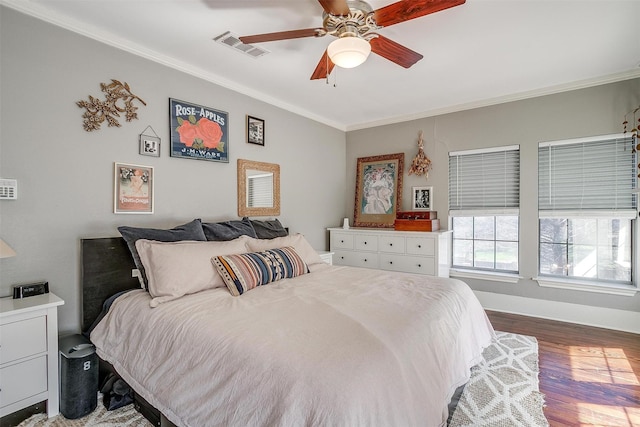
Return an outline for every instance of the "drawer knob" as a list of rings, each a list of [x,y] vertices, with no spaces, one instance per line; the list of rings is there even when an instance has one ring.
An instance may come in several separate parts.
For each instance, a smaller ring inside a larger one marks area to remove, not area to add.
[[[341,240],[341,243],[344,243],[344,240]]]
[[[393,243],[390,243],[389,246],[393,246]]]
[[[367,262],[367,259],[364,259],[364,262]]]
[[[341,259],[344,259],[344,256],[341,256]]]
[[[421,248],[421,245],[419,243],[418,248]]]
[[[421,264],[418,264],[418,267],[421,268]]]
[[[365,245],[368,243],[365,241],[364,244]]]
[[[392,265],[393,263],[394,262],[390,261],[389,264]]]

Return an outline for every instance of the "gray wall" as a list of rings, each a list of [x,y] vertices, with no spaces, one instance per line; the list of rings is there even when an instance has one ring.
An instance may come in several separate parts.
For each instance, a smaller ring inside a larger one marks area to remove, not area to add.
[[[0,6],[0,177],[18,179],[18,201],[0,201],[0,237],[17,250],[18,256],[0,260],[0,296],[10,295],[10,285],[48,279],[53,291],[66,301],[60,312],[60,331],[76,331],[80,323],[80,261],[79,238],[117,236],[116,226],[172,227],[198,217],[211,221],[236,218],[236,159],[241,158],[277,163],[281,165],[282,221],[294,232],[303,232],[316,249],[327,249],[326,227],[340,225],[342,216],[353,219],[356,158],[404,151],[407,166],[417,151],[418,131],[424,130],[427,154],[435,164],[428,178],[404,175],[403,209],[410,208],[410,186],[433,185],[435,194],[435,208],[446,225],[448,152],[476,148],[520,144],[522,156],[520,266],[523,279],[517,284],[465,279],[476,290],[640,312],[640,297],[623,297],[538,287],[531,279],[537,268],[537,142],[542,141],[621,132],[622,116],[640,103],[640,79],[390,125],[345,133],[202,80],[7,9]],[[168,98],[176,98],[229,112],[230,122],[230,164],[172,158],[168,154]],[[101,97],[99,84],[113,78],[128,82],[133,91],[149,104],[139,110],[139,120],[89,133],[82,129],[82,111],[75,103],[91,95]],[[115,161],[155,166],[156,202],[154,215],[113,215],[113,165]],[[138,156],[138,135],[150,124],[163,140],[161,158]],[[245,143],[245,118],[247,114],[266,119],[266,148]]]
[[[116,226],[172,227],[199,217],[205,220],[237,219],[236,162],[238,158],[277,163],[281,166],[281,221],[294,232],[302,232],[317,250],[327,249],[326,227],[341,223],[345,197],[345,133],[221,87],[0,6],[0,96],[0,177],[18,179],[18,200],[0,200],[0,237],[16,249],[17,257],[0,259],[0,296],[10,295],[10,285],[48,279],[52,291],[66,301],[59,311],[61,332],[78,330],[80,322],[80,259],[79,242],[82,237],[118,236]],[[230,124],[230,162],[226,164],[169,157],[168,150],[168,98],[175,98],[228,112]],[[133,92],[148,103],[138,111],[139,119],[128,123],[121,117],[121,128],[103,126],[99,131],[85,132],[82,126],[82,109],[75,104],[91,95],[103,99],[99,85],[113,78],[128,82]],[[155,213],[151,215],[117,215],[113,213],[113,165],[115,161],[155,167]],[[162,139],[162,157],[139,156],[138,136],[150,124]],[[245,122],[247,113],[266,120],[266,147],[246,143]]]
[[[448,211],[448,152],[453,151],[519,144],[521,153],[520,240],[520,274],[525,278],[515,284],[469,279],[464,280],[475,290],[633,311],[640,312],[640,293],[633,297],[617,296],[539,287],[531,278],[537,275],[537,151],[539,142],[599,135],[621,133],[624,115],[640,104],[640,78],[616,83],[540,97],[407,122],[355,131],[347,132],[347,186],[344,215],[353,219],[354,195],[357,157],[404,152],[406,169],[417,152],[418,131],[424,130],[425,152],[433,162],[433,169],[428,178],[404,175],[403,209],[410,209],[411,200],[410,196],[411,186],[434,186],[435,209],[446,227]]]

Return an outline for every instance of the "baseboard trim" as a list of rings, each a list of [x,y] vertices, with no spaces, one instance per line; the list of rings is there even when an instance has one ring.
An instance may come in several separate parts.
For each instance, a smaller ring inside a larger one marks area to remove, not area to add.
[[[640,334],[640,312],[581,305],[577,304],[528,298],[516,296],[479,291],[474,291],[483,307],[488,310],[503,312],[585,325]]]

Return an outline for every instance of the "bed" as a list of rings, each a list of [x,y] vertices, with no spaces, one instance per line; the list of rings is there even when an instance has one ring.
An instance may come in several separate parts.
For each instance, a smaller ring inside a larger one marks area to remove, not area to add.
[[[302,235],[263,239],[243,236],[220,245],[204,242],[148,243],[164,252],[146,265],[148,278],[170,276],[170,283],[180,280],[170,265],[174,261],[185,267],[184,275],[193,277],[196,263],[208,258],[210,268],[217,272],[209,258],[238,258],[244,261],[255,254],[268,252],[287,243],[304,263],[308,271],[247,289],[236,297],[228,286],[217,286],[179,295],[155,295],[150,289],[142,290],[130,271],[137,266],[122,238],[83,239],[83,328],[95,324],[90,336],[101,359],[110,364],[141,398],[176,426],[271,426],[336,425],[443,426],[447,421],[449,401],[457,388],[468,381],[471,367],[480,362],[482,350],[496,337],[490,323],[470,288],[459,280],[330,265],[319,262]],[[102,302],[114,293],[134,288],[118,297],[102,317]],[[247,248],[244,252],[232,249],[239,239]],[[186,258],[176,256],[177,246]],[[194,255],[195,248],[207,256]]]

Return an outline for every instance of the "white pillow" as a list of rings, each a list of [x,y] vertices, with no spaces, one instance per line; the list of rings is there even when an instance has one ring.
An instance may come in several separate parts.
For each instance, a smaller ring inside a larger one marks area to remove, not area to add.
[[[216,256],[246,253],[248,249],[246,245],[246,239],[244,236],[234,240],[222,242],[216,241],[195,241],[161,242],[142,239],[137,240],[135,244],[146,273],[148,281],[148,290],[152,298],[149,306],[156,307],[161,303],[173,300],[188,294],[196,293],[203,290],[226,286],[221,276],[211,263],[211,258]]]
[[[302,234],[296,232],[296,234],[270,239],[258,239],[246,237],[246,240],[249,251],[254,252],[260,252],[265,250],[285,247],[290,246],[295,250],[307,265],[312,272],[314,270],[313,265],[326,265],[320,256],[312,247]]]

